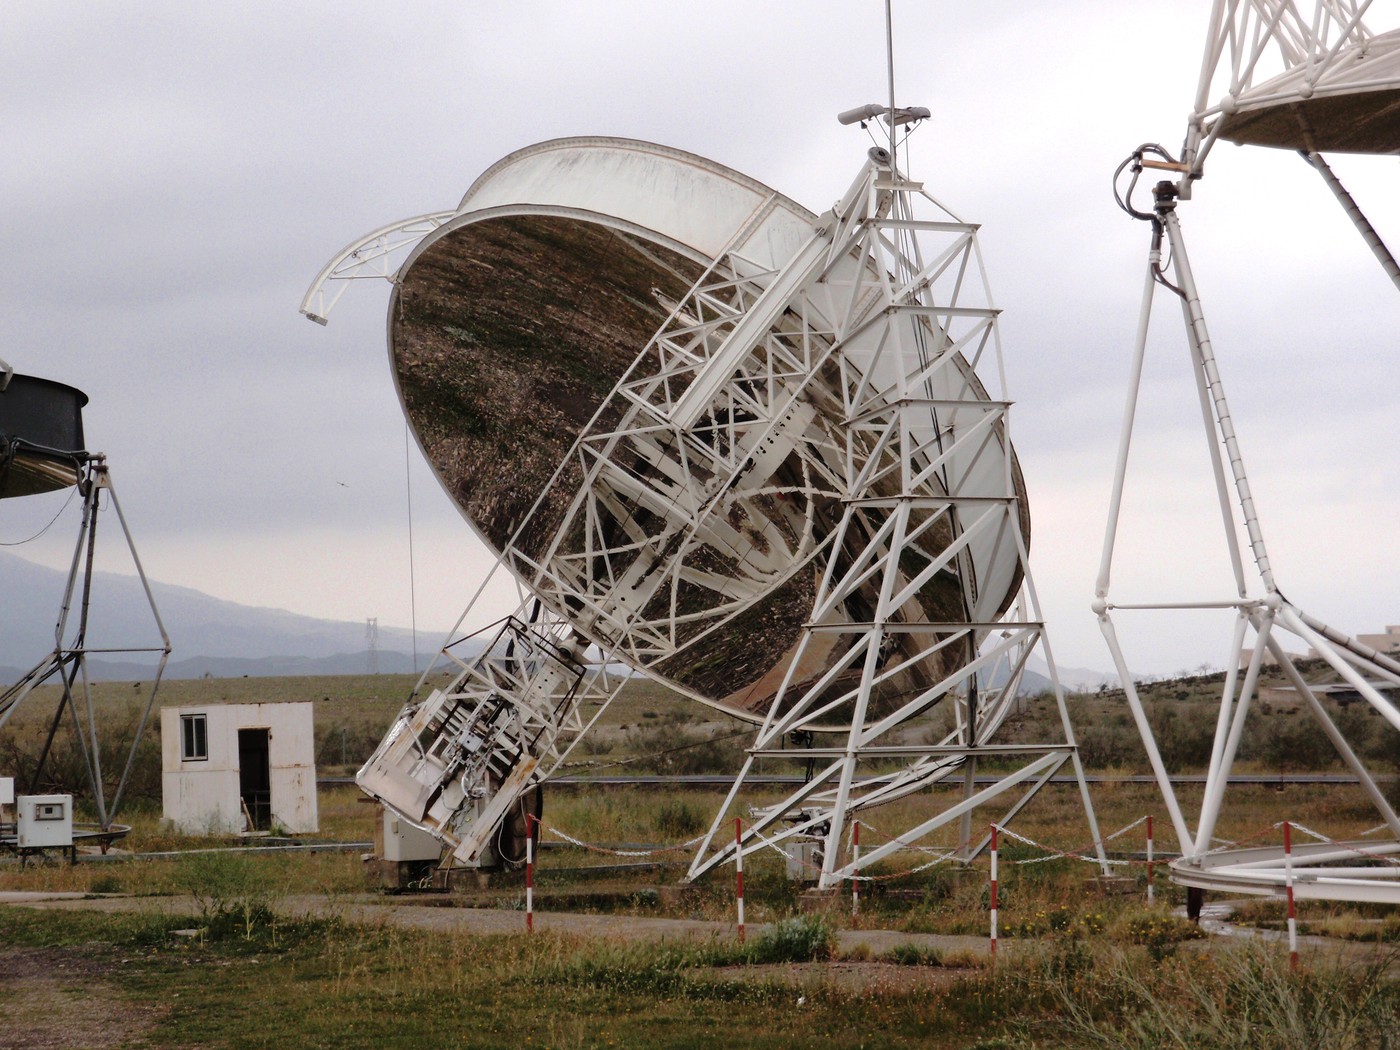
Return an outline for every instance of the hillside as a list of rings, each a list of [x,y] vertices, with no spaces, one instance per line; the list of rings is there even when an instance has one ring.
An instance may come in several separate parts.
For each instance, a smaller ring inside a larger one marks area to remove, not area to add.
[[[320,619],[271,608],[254,607],[221,600],[196,590],[152,581],[152,593],[174,648],[166,675],[177,678],[364,674],[369,666],[365,623]],[[0,605],[0,678],[11,682],[52,649],[66,574],[0,551],[0,591],[8,599]],[[96,572],[87,644],[96,649],[159,647],[159,636],[139,580],[133,576]],[[380,673],[410,673],[413,669],[415,647],[420,668],[441,644],[446,631],[419,630],[416,643],[410,630],[379,626],[377,660]],[[151,675],[154,657],[92,656],[89,663],[97,677],[110,680],[136,680]]]

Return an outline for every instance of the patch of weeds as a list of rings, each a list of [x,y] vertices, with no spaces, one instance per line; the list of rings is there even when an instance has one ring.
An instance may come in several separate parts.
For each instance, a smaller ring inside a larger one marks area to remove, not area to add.
[[[1394,1035],[1400,1028],[1400,991],[1384,972],[1394,959],[1384,959],[1362,968],[1340,966],[1302,974],[1290,973],[1285,955],[1253,946],[1208,957],[1192,955],[1159,962],[1135,959],[1118,950],[1106,954],[1091,987],[1057,984],[1047,986],[1057,1001],[1033,1029],[1038,1038],[1063,1039],[1066,1045],[1134,1050],[1151,1050],[1158,1047],[1249,1047],[1253,1050],[1292,1050],[1301,1046],[1354,1049],[1394,1047]]]
[[[1142,910],[1127,914],[1120,920],[1116,932],[1119,938],[1132,944],[1144,946],[1152,960],[1159,962],[1175,952],[1179,943],[1205,937],[1205,933],[1195,924],[1160,910]]]
[[[51,947],[88,946],[101,942],[122,946],[144,947],[161,945],[168,941],[169,931],[188,924],[188,918],[135,913],[62,912],[12,907],[5,910],[4,943],[10,947]]]
[[[924,947],[910,943],[905,943],[894,946],[881,957],[883,961],[890,962],[898,965],[915,966],[928,966],[937,967],[943,965],[942,953],[934,948]]]
[[[184,860],[182,874],[186,887],[196,901],[206,938],[215,941],[236,936],[250,942],[259,935],[266,936],[275,945],[278,932],[278,919],[273,909],[278,895],[266,879],[266,873],[251,858],[228,852],[197,853]]]
[[[676,839],[684,839],[699,833],[706,827],[707,817],[700,807],[694,803],[680,798],[668,798],[658,807],[654,821],[654,826],[659,834]]]
[[[113,894],[123,892],[123,882],[119,877],[109,874],[104,874],[93,879],[88,890],[94,894]]]
[[[1075,937],[1103,934],[1107,924],[1105,918],[1101,913],[1077,914],[1066,905],[1037,910],[1032,916],[1007,924],[1004,929],[1005,936],[1012,938],[1026,938],[1050,936]]]
[[[774,923],[750,944],[746,953],[749,962],[760,964],[773,963],[822,961],[830,959],[834,953],[835,934],[829,922],[822,916],[797,915]]]
[[[698,945],[612,944],[590,945],[583,951],[561,959],[562,951],[548,948],[531,977],[542,985],[583,986],[604,989],[611,995],[635,995],[668,1001],[681,995],[685,998],[763,1003],[790,994],[787,989],[774,984],[708,976],[692,972],[704,968],[723,968],[747,962],[750,951],[742,946],[712,942]]]

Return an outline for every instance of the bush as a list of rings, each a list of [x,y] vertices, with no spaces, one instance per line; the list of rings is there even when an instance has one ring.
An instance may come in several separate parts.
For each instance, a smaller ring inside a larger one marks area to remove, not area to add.
[[[1149,714],[1149,720],[1153,726],[1155,739],[1164,764],[1170,770],[1208,767],[1216,729],[1214,720],[1200,717],[1198,713],[1178,704],[1155,704]]]
[[[836,938],[832,927],[824,917],[799,915],[777,922],[753,941],[746,952],[747,961],[754,963],[810,962],[830,959],[834,952]]]
[[[144,699],[128,701],[119,708],[100,711],[97,722],[99,756],[104,780],[104,792],[109,808],[128,759],[144,707]],[[72,793],[77,800],[91,801],[93,797],[81,746],[74,735],[71,718],[65,717],[60,724],[33,789],[36,793]],[[0,765],[27,794],[36,774],[47,734],[31,722],[21,723],[18,717],[0,732]],[[158,710],[153,712],[137,747],[122,802],[143,800],[160,802],[161,796],[161,764]],[[39,698],[30,696],[30,705]]]
[[[315,749],[317,766],[322,769],[333,768],[352,769],[363,765],[378,746],[386,729],[385,725],[365,721],[355,722],[337,720],[319,729]]]
[[[1145,753],[1135,727],[1117,719],[1092,722],[1076,726],[1076,734],[1080,757],[1085,766],[1097,769],[1137,766],[1145,763]]]
[[[183,860],[182,880],[194,898],[208,937],[214,941],[239,934],[245,940],[252,940],[257,933],[270,933],[275,939],[277,922],[272,907],[278,894],[266,881],[265,873],[252,859],[234,852],[210,851],[190,855]]]
[[[942,954],[936,948],[926,948],[910,943],[905,943],[894,946],[882,956],[882,960],[899,965],[920,966],[943,966]]]
[[[1247,726],[1240,748],[1240,758],[1254,760],[1268,767],[1283,770],[1315,770],[1327,768],[1338,760],[1336,750],[1313,717],[1306,710],[1295,709],[1284,712],[1276,711],[1270,716],[1253,720]]]

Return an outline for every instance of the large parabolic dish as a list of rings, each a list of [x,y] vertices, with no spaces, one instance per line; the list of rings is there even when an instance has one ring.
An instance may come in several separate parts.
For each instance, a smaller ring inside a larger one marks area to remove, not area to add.
[[[871,362],[864,382],[892,385],[895,355],[877,353],[878,326],[842,334],[842,366],[784,381],[772,358],[796,343],[838,338],[822,320],[821,297],[774,286],[810,248],[824,220],[773,190],[709,160],[666,147],[618,138],[553,140],[513,153],[479,177],[455,212],[417,245],[397,273],[388,319],[388,339],[399,396],[422,450],[469,523],[550,608],[590,641],[700,700],[755,720],[765,716],[797,652],[800,631],[812,616],[821,552],[841,514],[840,464],[848,448],[841,385],[862,382],[851,363]],[[972,537],[956,567],[926,580],[908,600],[909,623],[993,622],[1007,610],[1022,581],[1016,538],[1002,530]],[[1011,461],[1024,540],[1030,536],[1024,489],[998,424],[982,445],[954,452],[925,481],[931,494],[1004,496]],[[969,364],[928,379],[927,446],[958,427],[956,401],[988,397]],[[917,691],[972,657],[975,647],[964,645],[911,664],[871,698],[875,708]],[[669,418],[639,426],[640,393],[668,383]],[[827,615],[834,624],[868,621],[877,594],[855,595]],[[760,317],[745,360],[710,356],[735,330]],[[841,656],[807,647],[793,682],[814,681]],[[694,332],[697,367],[673,369],[676,334],[688,325]],[[933,319],[912,314],[908,339],[932,344],[940,337]],[[842,288],[841,268],[866,265],[853,257],[824,264],[823,289]],[[912,631],[896,637],[885,659],[928,649]],[[918,576],[931,544],[909,555],[908,580]],[[717,465],[739,450],[740,470],[728,475]],[[708,281],[711,318],[693,288]],[[944,521],[941,544],[953,543],[956,521]],[[665,329],[672,358],[657,350],[657,334]],[[881,523],[874,514],[864,523],[875,543]]]

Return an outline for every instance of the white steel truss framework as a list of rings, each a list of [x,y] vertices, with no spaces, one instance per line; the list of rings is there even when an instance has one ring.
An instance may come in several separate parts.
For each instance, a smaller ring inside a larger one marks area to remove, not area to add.
[[[1362,65],[1373,36],[1360,20],[1371,4],[1324,0],[1305,18],[1295,4],[1276,0],[1216,1],[1195,108],[1180,162],[1157,146],[1140,147],[1119,170],[1132,172],[1127,195],[1118,197],[1125,211],[1152,224],[1152,237],[1094,606],[1183,853],[1172,865],[1173,880],[1198,888],[1281,896],[1290,884],[1296,895],[1323,899],[1400,901],[1400,818],[1319,697],[1323,692],[1307,681],[1280,639],[1290,634],[1316,651],[1340,678],[1400,733],[1400,712],[1384,691],[1400,688],[1400,663],[1311,617],[1282,594],[1266,544],[1176,211],[1222,129],[1243,104],[1263,112],[1276,104],[1292,115],[1318,90],[1372,99],[1379,90],[1400,87],[1397,77],[1372,77]],[[1231,592],[1192,602],[1121,602],[1110,599],[1113,559],[1154,297],[1160,286],[1179,297],[1203,424],[1210,444],[1211,467],[1232,575]],[[1378,840],[1312,844],[1287,856],[1281,847],[1218,849],[1215,835],[1232,767],[1266,657],[1276,662],[1379,814]],[[1114,612],[1142,610],[1235,609],[1231,653],[1250,652],[1246,666],[1233,663],[1226,673],[1201,809],[1192,827],[1173,787],[1116,633]],[[1311,147],[1303,125],[1301,154],[1319,171],[1388,274],[1400,285],[1400,267],[1317,151]],[[1151,211],[1136,210],[1130,197],[1143,169],[1180,172],[1180,182],[1156,182]],[[1353,119],[1369,120],[1366,108],[1394,102],[1364,101]],[[1253,562],[1253,575],[1246,570],[1245,549]],[[1207,104],[1214,90],[1220,92],[1217,104]]]
[[[61,692],[29,785],[31,793],[37,787],[59,729],[67,715],[85,767],[101,831],[111,831],[127,786],[172,647],[120,505],[105,457],[98,455],[87,459],[79,486],[83,501],[78,535],[56,623],[54,650],[0,695],[0,727],[4,726],[22,703],[38,688],[56,677]],[[95,647],[88,636],[97,534],[103,492],[116,514],[128,552],[146,597],[159,643],[146,647]],[[156,659],[155,669],[126,756],[109,801],[108,778],[102,769],[103,737],[93,699],[87,658],[91,655],[145,655]]]
[[[355,280],[392,280],[397,272],[395,259],[415,246],[426,236],[456,215],[456,211],[444,211],[416,216],[389,224],[359,238],[336,254],[312,282],[299,308],[300,313],[319,324],[326,325],[331,311]]]
[[[443,655],[458,671],[449,685],[420,696],[429,672],[357,778],[361,788],[445,841],[458,861],[474,864],[490,846],[507,863],[521,860],[499,836],[505,818],[533,803],[538,817],[538,794],[531,790],[551,776],[615,696],[626,677],[609,677],[605,664],[588,660],[573,629],[545,610],[537,598],[528,598],[518,613],[444,648]],[[593,710],[585,723],[583,712]]]
[[[1025,519],[1006,424],[1008,402],[990,400],[975,374],[979,364],[1002,372],[997,326],[972,225],[958,220],[896,171],[878,148],[844,196],[781,270],[760,266],[732,248],[717,255],[616,386],[516,531],[520,538],[548,505],[565,507],[542,554],[530,557],[512,540],[500,559],[528,590],[519,613],[498,626],[481,655],[462,661],[452,685],[411,701],[357,779],[366,791],[445,839],[464,863],[478,859],[505,814],[554,770],[588,727],[579,712],[606,704],[619,685],[583,667],[585,651],[665,674],[666,663],[802,573],[817,577],[817,598],[784,682],[730,797],[739,800],[751,767],[788,735],[840,732],[840,747],[803,749],[801,759],[825,763],[790,801],[772,809],[737,848],[748,852],[784,838],[823,839],[824,887],[858,866],[838,863],[835,845],[854,814],[963,772],[963,801],[898,837],[909,842],[960,819],[963,849],[974,856],[970,813],[985,803],[1009,821],[1066,762],[1074,769],[1094,839],[1099,836],[1027,566]],[[1013,708],[1029,654],[1039,647],[1051,669],[1064,740],[1025,748],[996,745],[990,739]],[[934,580],[953,580],[960,607],[944,621],[930,621],[918,596]],[[910,744],[906,731],[940,703],[955,710],[943,740]],[[978,758],[1015,758],[1021,767],[980,793],[972,790]],[[735,844],[712,850],[713,828],[687,877],[734,857]],[[848,613],[857,590],[875,595],[864,618]],[[1020,580],[1023,593],[1009,617],[1002,610]],[[915,202],[938,209],[937,219],[918,218]],[[858,867],[880,862],[888,848],[861,857]]]
[[[1008,822],[1065,763],[1072,763],[1094,841],[1098,831],[1031,578],[1007,426],[1008,402],[990,400],[973,377],[978,363],[1001,367],[996,318],[972,225],[961,221],[892,168],[885,168],[860,189],[870,202],[840,222],[832,255],[857,264],[821,271],[801,292],[828,319],[843,439],[839,523],[822,553],[816,602],[785,680],[737,778],[690,867],[688,881],[736,858],[775,846],[815,841],[821,858],[818,888],[826,889],[958,820],[961,851],[969,859],[986,845],[971,836],[971,813],[981,805],[1004,807],[999,818]],[[1014,703],[1028,656],[1039,646],[1050,668],[1064,736],[1060,744],[1020,746],[991,742]],[[964,797],[858,857],[844,854],[842,840],[856,815],[961,774]],[[1023,580],[1022,601],[1009,619],[985,609],[968,550],[992,537],[1008,545]],[[744,805],[759,761],[775,759],[807,764],[808,781],[777,804]],[[932,622],[912,601],[925,582],[950,572],[963,590],[963,618]],[[916,667],[947,666],[876,714],[871,702],[897,675]],[[908,730],[939,704],[952,707],[951,730],[935,743],[911,743]],[[865,621],[840,623],[829,615],[859,589],[873,585],[878,596]],[[979,792],[972,788],[978,759],[1012,759],[1020,767]],[[843,652],[816,681],[797,682],[806,652]],[[845,712],[835,747],[810,745],[839,711]],[[996,464],[996,486],[963,484],[989,462]],[[998,686],[982,686],[999,662],[1008,670]],[[748,818],[738,838],[726,833],[736,815]],[[806,741],[808,746],[783,747],[786,740]],[[932,205],[938,219],[918,216]]]
[[[1189,121],[1180,163],[1171,165],[1185,174],[1178,187],[1181,200],[1190,199],[1194,181],[1202,177],[1206,158],[1220,138],[1296,149],[1323,179],[1393,283],[1400,289],[1400,265],[1322,156],[1324,141],[1341,152],[1400,152],[1400,141],[1389,141],[1396,128],[1392,113],[1400,96],[1400,62],[1394,33],[1379,38],[1363,22],[1373,0],[1319,0],[1309,15],[1293,0],[1214,0],[1192,116]],[[1268,129],[1261,133],[1240,127],[1265,118]]]
[[[1189,124],[1182,162],[1197,175],[1226,122],[1222,119],[1236,113],[1243,99],[1251,106],[1264,107],[1312,95],[1319,89],[1327,90],[1329,77],[1355,63],[1374,36],[1362,21],[1373,0],[1320,0],[1309,16],[1304,14],[1296,0],[1214,0],[1192,118]],[[1347,90],[1388,86],[1392,80],[1370,79],[1347,86]]]

